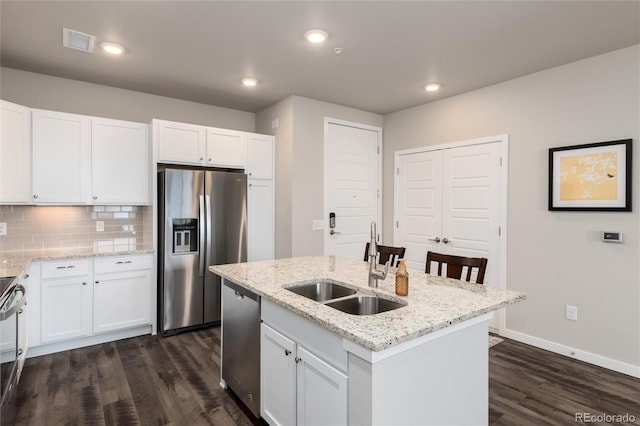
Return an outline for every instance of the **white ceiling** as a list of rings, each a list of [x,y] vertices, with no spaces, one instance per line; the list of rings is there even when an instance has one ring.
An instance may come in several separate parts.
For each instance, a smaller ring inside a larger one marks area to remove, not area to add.
[[[383,114],[415,106],[588,57],[640,43],[640,1],[329,1],[223,1],[0,1],[1,52],[0,61],[2,66],[248,111],[255,112],[293,94]],[[112,59],[98,49],[93,55],[62,47],[62,26],[97,36],[96,42],[111,41],[125,45],[127,54]],[[329,32],[329,41],[320,46],[309,45],[302,37],[307,30],[319,28]],[[253,90],[241,87],[240,79],[245,76],[256,77],[261,83]],[[445,85],[437,94],[425,93],[423,85],[435,81]],[[337,46],[344,50],[340,57],[333,52]]]

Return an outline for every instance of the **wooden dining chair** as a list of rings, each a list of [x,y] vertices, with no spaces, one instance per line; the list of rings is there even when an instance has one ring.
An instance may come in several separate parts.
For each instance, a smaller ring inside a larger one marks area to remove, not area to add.
[[[437,274],[442,277],[442,270],[443,264],[446,264],[446,269],[447,277],[457,279],[461,279],[464,267],[466,267],[466,281],[471,281],[472,269],[477,268],[476,284],[483,284],[488,259],[484,258],[478,258],[466,257],[444,254],[429,251],[427,255],[425,272],[430,274],[432,262],[436,262],[438,266],[437,269]]]
[[[390,266],[394,267],[398,267],[398,260],[404,256],[406,249],[405,247],[396,247],[392,246],[376,245],[379,254],[378,259],[378,264],[384,265],[388,260]],[[371,243],[367,242],[364,254],[364,261],[369,261],[368,255],[370,244]]]

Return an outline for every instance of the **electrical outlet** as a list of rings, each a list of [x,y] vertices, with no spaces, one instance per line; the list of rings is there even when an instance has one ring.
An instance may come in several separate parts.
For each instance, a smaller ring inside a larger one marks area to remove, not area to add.
[[[96,221],[96,231],[99,232],[103,232],[104,230],[104,221]]]
[[[4,236],[7,235],[7,226],[6,222],[0,222],[0,236]]]
[[[313,220],[312,223],[312,230],[316,231],[317,230],[323,230],[324,228],[324,220],[320,219],[321,220]]]
[[[576,306],[566,305],[566,319],[574,321],[578,321],[578,309]]]

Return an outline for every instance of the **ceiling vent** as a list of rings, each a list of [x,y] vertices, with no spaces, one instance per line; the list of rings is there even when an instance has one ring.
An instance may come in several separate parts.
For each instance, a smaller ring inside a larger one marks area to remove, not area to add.
[[[63,28],[63,46],[69,48],[79,50],[88,53],[93,53],[94,46],[95,42],[95,36],[66,28]]]

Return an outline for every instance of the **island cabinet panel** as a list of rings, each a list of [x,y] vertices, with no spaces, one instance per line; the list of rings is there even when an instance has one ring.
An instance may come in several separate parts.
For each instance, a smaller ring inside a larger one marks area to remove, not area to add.
[[[370,424],[483,425],[488,423],[488,346],[487,341],[489,316],[483,316],[454,326],[449,330],[434,333],[383,351],[367,353],[354,347],[349,354],[349,424]]]
[[[271,425],[290,424],[327,424],[336,425],[347,424],[348,410],[348,395],[347,354],[342,347],[342,339],[335,334],[281,307],[262,299],[261,352],[261,414]]]
[[[297,367],[297,425],[316,425],[320,424],[331,425],[338,425],[347,424],[347,408],[348,396],[347,391],[348,377],[304,348],[299,346],[296,353]]]
[[[270,425],[292,425],[296,423],[296,382],[295,343],[289,339],[263,323],[261,327],[261,415]]]

